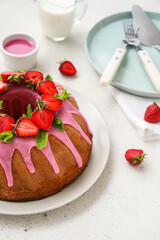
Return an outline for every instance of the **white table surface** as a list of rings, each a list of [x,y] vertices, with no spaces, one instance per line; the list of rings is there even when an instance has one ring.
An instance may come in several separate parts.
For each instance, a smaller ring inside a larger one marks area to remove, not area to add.
[[[139,1],[131,0],[88,0],[88,8],[86,14],[81,23],[74,28],[70,37],[64,41],[59,43],[53,42],[43,36],[40,29],[37,16],[37,3],[32,0],[0,0],[0,38],[11,32],[23,31],[33,34],[39,40],[40,46],[40,50],[38,56],[36,70],[42,71],[43,73],[52,75],[55,81],[79,91],[89,99],[97,108],[101,113],[107,125],[109,131],[111,144],[109,159],[106,167],[99,179],[90,190],[73,202],[61,208],[41,214],[25,216],[12,216],[0,215],[0,239],[27,239],[86,240],[90,239],[95,240],[160,240],[160,141],[148,142],[143,142],[138,135],[136,131],[115,101],[109,90],[99,85],[99,76],[93,68],[87,58],[84,48],[84,42],[88,32],[95,23],[105,17],[118,12],[131,10],[132,4],[139,4],[146,10],[160,12],[160,0],[143,0]],[[124,159],[124,153],[129,148],[142,148],[147,154],[146,161],[140,166],[135,168],[130,166]],[[58,70],[58,61],[66,58],[70,59],[77,66],[78,73],[76,78],[67,78],[61,75]],[[7,70],[0,54],[0,71]]]

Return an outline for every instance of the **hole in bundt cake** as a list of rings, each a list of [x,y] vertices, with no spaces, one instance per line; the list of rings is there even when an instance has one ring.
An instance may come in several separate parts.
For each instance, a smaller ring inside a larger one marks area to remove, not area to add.
[[[27,108],[28,104],[31,104],[32,111],[36,106],[37,105],[36,101],[39,97],[38,93],[33,91],[32,90],[27,88],[24,86],[16,87],[18,86],[14,87],[13,87],[6,92],[2,97],[1,99],[3,102],[3,106],[1,110],[0,109],[0,113],[4,113],[14,118],[15,121],[17,121],[22,115],[27,113]]]
[[[12,106],[13,112],[12,112],[14,120],[17,120],[22,114],[22,105],[20,101],[18,100],[20,99],[14,99],[12,103]]]

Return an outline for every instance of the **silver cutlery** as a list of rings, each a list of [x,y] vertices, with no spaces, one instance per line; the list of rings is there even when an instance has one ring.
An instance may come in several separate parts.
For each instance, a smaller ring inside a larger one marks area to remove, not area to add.
[[[154,47],[160,50],[160,31],[157,27],[152,21],[149,17],[142,9],[142,8],[137,5],[134,5],[132,9],[132,15],[134,19],[135,24],[138,26],[139,30],[137,34],[139,39],[141,43],[145,45]]]
[[[138,35],[139,28],[134,26],[133,22],[128,20],[127,22],[123,23],[125,35],[123,42],[122,47],[117,49],[106,68],[102,75],[100,79],[100,84],[104,86],[108,86],[112,80],[116,73],[126,53],[126,49],[127,45],[131,45],[135,47],[140,58],[144,66],[144,68],[146,72],[151,80],[156,90],[160,93],[160,74],[155,65],[148,54],[147,51],[143,50],[140,46],[140,41],[138,37],[137,39],[137,33]]]
[[[145,70],[150,78],[155,88],[159,93],[160,91],[160,74],[150,57],[148,53],[140,47],[140,42],[138,37],[137,39],[137,32],[139,31],[138,27],[135,26],[132,22],[133,21],[124,21],[124,25],[125,37],[124,42],[128,45],[136,46],[135,47],[137,51],[138,55],[140,58],[144,66]]]

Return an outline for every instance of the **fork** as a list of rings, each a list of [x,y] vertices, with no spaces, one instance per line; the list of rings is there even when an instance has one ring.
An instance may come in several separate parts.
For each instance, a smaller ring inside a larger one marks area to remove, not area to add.
[[[150,57],[147,52],[140,47],[140,42],[138,38],[137,37],[138,28],[132,23],[132,21],[127,20],[123,22],[123,24],[125,35],[124,39],[122,40],[123,42],[122,48],[118,48],[112,58],[100,79],[100,83],[103,85],[107,86],[112,80],[120,65],[120,64],[124,57],[126,52],[126,47],[127,45],[131,45],[135,47],[140,58],[148,75],[157,91],[160,92],[160,74]]]
[[[108,86],[112,80],[116,73],[126,53],[126,46],[128,45],[124,40],[122,43],[122,46],[116,50],[108,65],[107,66],[100,79],[100,84],[104,86]]]

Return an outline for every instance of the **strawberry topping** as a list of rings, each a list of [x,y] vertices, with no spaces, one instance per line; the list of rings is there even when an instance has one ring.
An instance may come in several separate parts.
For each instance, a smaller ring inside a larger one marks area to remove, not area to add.
[[[7,83],[0,81],[0,94],[5,92],[7,89]]]
[[[42,129],[47,130],[51,127],[54,116],[52,111],[48,109],[42,108],[44,109],[38,110],[36,110],[36,111],[32,113],[31,118],[33,121],[34,122],[35,122],[38,127]]]
[[[43,101],[45,101],[47,107],[53,111],[54,112],[58,111],[59,108],[63,105],[63,101],[59,99],[58,99],[51,95],[43,94],[42,97]]]
[[[37,89],[38,93],[42,94],[41,98],[36,100],[38,106],[32,111],[31,104],[28,104],[25,114],[24,112],[17,121],[10,117],[5,114],[0,114],[0,141],[7,143],[11,142],[15,136],[27,137],[36,135],[36,144],[39,150],[46,146],[48,137],[48,133],[46,130],[50,129],[52,125],[61,131],[64,131],[64,127],[61,119],[57,118],[54,118],[54,112],[58,111],[59,108],[63,105],[63,101],[67,99],[70,94],[65,90],[59,95],[56,87],[50,74],[45,77],[45,81],[43,81],[43,73],[36,71],[29,71],[25,73],[23,72],[4,72],[1,74],[2,80],[0,83],[0,93],[4,93],[6,90],[8,85],[11,83],[15,85],[21,83],[26,85],[32,88],[32,90]],[[2,107],[3,101],[0,101],[0,109],[4,110]]]
[[[42,94],[45,93],[43,94],[55,95],[55,93],[59,93],[58,92],[55,86],[54,82],[51,81],[51,80],[47,80],[39,84],[38,88],[38,92]]]
[[[10,131],[14,128],[12,127],[14,126],[10,125],[15,123],[14,119],[4,114],[1,114],[0,117],[0,134],[3,132]]]
[[[39,128],[31,119],[27,118],[22,118],[19,122],[17,127],[16,128],[16,132],[18,136],[26,137],[29,136],[33,136],[37,134],[38,134],[39,130]]]
[[[16,72],[4,71],[6,72],[2,72],[1,75],[3,82],[9,83],[12,82],[10,83],[16,82],[21,83],[25,76],[25,73],[21,72]]]
[[[37,71],[30,71],[26,72],[25,76],[27,80],[31,80],[36,79],[43,81],[43,74],[41,72]]]

